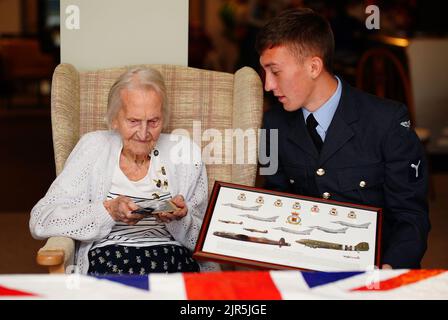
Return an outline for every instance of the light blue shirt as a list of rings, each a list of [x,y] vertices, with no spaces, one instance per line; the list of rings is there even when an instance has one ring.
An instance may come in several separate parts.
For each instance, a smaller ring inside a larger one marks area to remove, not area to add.
[[[315,118],[318,123],[316,130],[322,139],[322,141],[325,141],[326,134],[333,118],[340,100],[342,91],[342,87],[340,79],[336,77],[338,84],[336,89],[333,95],[317,110],[313,114]],[[304,108],[302,108],[304,118],[306,124],[306,120],[310,113]]]

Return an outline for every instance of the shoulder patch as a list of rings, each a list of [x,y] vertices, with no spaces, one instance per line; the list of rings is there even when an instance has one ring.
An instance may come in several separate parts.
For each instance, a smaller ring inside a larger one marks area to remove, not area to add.
[[[410,129],[411,125],[411,123],[409,119],[408,121],[404,121],[400,123],[400,125],[408,129]]]
[[[409,163],[408,172],[409,182],[415,182],[420,180],[423,176],[423,169],[421,165],[422,162],[421,159],[417,159],[413,161],[410,161]]]

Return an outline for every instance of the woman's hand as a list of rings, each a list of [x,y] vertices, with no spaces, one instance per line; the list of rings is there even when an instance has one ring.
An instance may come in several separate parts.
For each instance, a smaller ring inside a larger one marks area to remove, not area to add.
[[[134,225],[144,218],[144,215],[132,213],[131,212],[139,208],[130,198],[124,196],[120,196],[111,200],[107,200],[103,202],[104,206],[111,216],[114,221],[120,221],[125,223],[129,225]]]
[[[186,216],[188,209],[185,202],[184,198],[182,195],[178,195],[171,199],[172,203],[177,206],[177,207],[176,211],[169,213],[171,212],[163,212],[158,214],[158,218],[162,221],[165,222],[169,222],[175,220],[179,220]]]

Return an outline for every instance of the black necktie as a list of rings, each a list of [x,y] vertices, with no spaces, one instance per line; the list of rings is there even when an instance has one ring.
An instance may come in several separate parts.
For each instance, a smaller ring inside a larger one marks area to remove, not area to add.
[[[306,122],[306,124],[307,128],[312,140],[318,151],[320,154],[320,152],[322,148],[323,142],[321,138],[316,129],[318,125],[318,123],[314,117],[312,113],[307,117]]]

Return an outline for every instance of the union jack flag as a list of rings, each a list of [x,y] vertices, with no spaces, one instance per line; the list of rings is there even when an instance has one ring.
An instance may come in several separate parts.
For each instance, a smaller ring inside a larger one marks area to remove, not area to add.
[[[364,272],[311,272],[289,271],[244,271],[201,273],[155,274],[147,276],[106,276],[98,278],[76,274],[68,275],[0,275],[0,299],[105,299],[210,300],[271,300],[350,299],[358,300],[367,299],[448,299],[448,270],[373,270]]]

